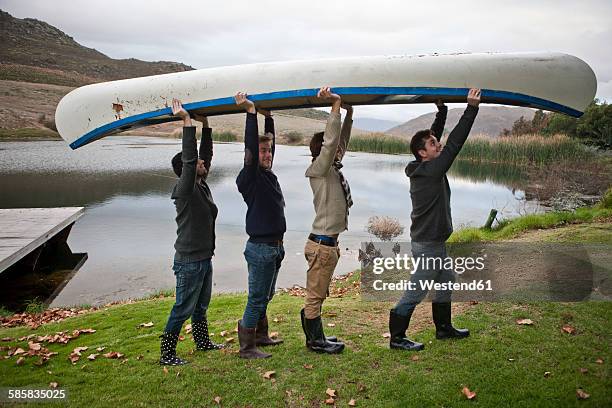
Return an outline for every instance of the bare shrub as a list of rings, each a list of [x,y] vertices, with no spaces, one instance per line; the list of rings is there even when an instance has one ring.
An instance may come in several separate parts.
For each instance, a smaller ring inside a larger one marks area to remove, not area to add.
[[[45,114],[43,113],[42,113],[38,115],[38,122],[44,126],[44,127],[54,131],[57,132],[57,129],[54,118],[47,118]]]
[[[373,216],[369,218],[366,228],[367,231],[372,234],[378,238],[382,241],[390,241],[400,235],[404,233],[404,226],[401,225],[398,219],[385,216]]]

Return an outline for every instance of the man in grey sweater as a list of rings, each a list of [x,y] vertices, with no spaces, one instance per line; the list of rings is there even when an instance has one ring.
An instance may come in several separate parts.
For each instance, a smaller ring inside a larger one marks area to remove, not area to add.
[[[406,166],[406,174],[410,179],[410,192],[412,204],[411,244],[413,258],[436,259],[440,258],[444,260],[447,256],[445,243],[452,232],[452,221],[450,205],[450,188],[446,174],[465,142],[478,112],[480,89],[470,89],[467,98],[468,105],[463,115],[449,136],[444,147],[440,144],[448,108],[438,101],[438,112],[432,128],[417,132],[411,140],[411,150],[416,159]],[[437,282],[454,282],[454,270],[419,267],[413,274],[411,281],[416,282],[415,289],[407,289],[403,296],[391,311],[389,319],[390,345],[391,349],[412,350],[422,350],[425,346],[407,338],[406,334],[412,314],[417,304],[423,300],[427,293],[418,282],[429,280]],[[455,329],[451,323],[451,290],[437,291],[432,304],[433,319],[436,327],[436,338],[441,339],[468,337],[469,331],[465,329]]]
[[[173,268],[176,278],[176,301],[171,311],[164,333],[161,337],[161,350],[160,365],[182,365],[188,363],[176,355],[176,346],[183,323],[191,316],[193,338],[196,344],[196,349],[203,351],[222,348],[209,339],[206,312],[210,301],[212,288],[212,259],[215,247],[215,222],[218,211],[206,181],[212,158],[212,131],[205,116],[196,116],[196,120],[201,121],[203,125],[199,156],[197,151],[196,128],[192,124],[190,116],[178,100],[173,99],[172,113],[183,120],[182,151],[172,158],[172,166],[179,179],[173,190],[171,197],[174,201],[176,209],[177,235]]]

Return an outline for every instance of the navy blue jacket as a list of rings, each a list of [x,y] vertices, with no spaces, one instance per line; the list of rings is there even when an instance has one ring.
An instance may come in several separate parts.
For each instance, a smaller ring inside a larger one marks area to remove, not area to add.
[[[265,170],[259,166],[259,138],[257,118],[256,114],[247,113],[245,131],[245,147],[244,166],[236,180],[237,187],[247,205],[246,222],[246,231],[251,242],[271,242],[282,240],[286,229],[286,222],[284,212],[285,203],[282,191],[276,176],[271,170]],[[275,148],[274,123],[272,118],[265,118],[265,132],[273,134],[272,149],[272,155],[274,158]]]

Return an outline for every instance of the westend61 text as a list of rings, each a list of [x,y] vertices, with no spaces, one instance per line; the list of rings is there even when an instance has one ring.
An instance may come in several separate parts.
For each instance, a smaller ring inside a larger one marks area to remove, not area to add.
[[[454,282],[450,281],[446,282],[436,282],[433,280],[419,280],[418,282],[414,282],[407,280],[403,280],[396,282],[385,282],[381,280],[375,280],[372,285],[375,291],[394,291],[419,290],[427,290],[446,291],[450,290],[455,291],[493,291],[491,280],[476,280],[469,282]]]
[[[409,270],[412,275],[417,269],[434,270],[442,270],[440,269],[453,270],[459,274],[472,270],[483,270],[485,267],[484,263],[485,257],[479,257],[475,258],[469,257],[455,257],[457,258],[447,257],[443,258],[439,257],[412,257],[406,254],[402,255],[399,254],[394,257],[378,257],[373,259],[373,268],[372,272],[377,275],[382,273],[386,270]]]

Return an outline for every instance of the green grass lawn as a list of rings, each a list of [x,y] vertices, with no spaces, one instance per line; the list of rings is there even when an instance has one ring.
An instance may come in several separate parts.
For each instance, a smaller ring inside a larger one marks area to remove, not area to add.
[[[166,297],[113,306],[33,329],[23,327],[0,329],[0,338],[10,337],[11,341],[1,341],[0,346],[28,348],[28,342],[17,338],[33,334],[44,335],[89,328],[96,329],[95,333],[83,334],[66,344],[42,344],[58,354],[41,366],[35,365],[39,357],[27,357],[20,366],[15,356],[0,360],[0,387],[48,388],[53,381],[67,391],[70,404],[76,406],[178,406],[217,406],[216,397],[220,397],[220,405],[232,407],[325,406],[327,388],[336,390],[335,406],[348,406],[350,400],[363,407],[483,406],[516,407],[549,406],[610,406],[612,383],[609,370],[612,339],[612,304],[608,302],[558,303],[496,303],[456,304],[454,321],[457,327],[470,328],[472,335],[467,340],[439,341],[435,339],[429,304],[420,304],[413,317],[409,336],[427,345],[424,351],[408,353],[389,349],[386,337],[389,302],[364,302],[353,289],[341,296],[329,298],[324,307],[324,322],[335,326],[325,328],[327,335],[336,335],[346,342],[347,347],[342,355],[319,355],[306,350],[299,319],[303,298],[280,292],[271,303],[269,313],[271,330],[279,333],[286,343],[266,350],[274,353],[271,359],[245,361],[237,356],[237,335],[232,332],[247,300],[244,294],[213,296],[209,312],[210,326],[217,343],[234,336],[227,351],[192,352],[194,346],[189,334],[179,343],[178,354],[192,362],[188,366],[163,368],[158,365],[159,339],[174,299]],[[523,232],[541,221],[516,221],[502,226],[519,225],[513,238],[574,241],[578,233],[592,242],[610,242],[611,231],[609,217],[602,203],[592,211],[605,211],[592,217],[583,216],[572,220],[581,224],[553,223],[554,229]],[[74,365],[69,360],[69,355],[75,347],[89,347]],[[101,354],[114,351],[124,354],[122,359],[106,359]],[[93,362],[86,359],[98,347],[106,347]],[[461,393],[466,386],[477,395],[470,401]],[[586,401],[576,398],[577,388],[591,395]],[[533,320],[533,325],[520,325],[515,321],[526,318]],[[337,285],[352,287],[351,279],[338,281]],[[267,371],[276,371],[272,380],[262,377]],[[562,330],[569,325],[576,331],[570,334]],[[146,328],[138,325],[152,321],[154,326]],[[0,356],[6,356],[8,351],[3,349]],[[230,332],[222,338],[221,331]]]
[[[285,343],[272,349],[273,358],[248,362],[237,357],[237,343],[230,343],[229,352],[190,353],[194,346],[189,335],[179,344],[178,353],[192,362],[189,366],[168,368],[167,374],[157,363],[160,333],[173,301],[167,298],[116,306],[32,330],[24,328],[1,329],[0,336],[14,338],[34,333],[42,335],[87,328],[96,329],[94,334],[83,334],[66,345],[51,344],[48,349],[60,353],[41,366],[35,365],[37,358],[27,357],[24,365],[16,366],[16,356],[0,361],[0,386],[47,388],[52,381],[68,391],[70,404],[79,406],[213,406],[218,395],[223,406],[323,406],[327,388],[337,390],[337,406],[345,406],[354,398],[359,406],[567,406],[579,403],[591,406],[603,406],[609,403],[612,382],[609,377],[611,304],[603,302],[568,304],[547,303],[514,305],[504,303],[464,305],[463,312],[454,319],[457,326],[470,328],[473,336],[463,341],[439,341],[435,339],[428,304],[421,305],[415,319],[414,339],[426,343],[425,351],[412,353],[390,350],[385,337],[388,304],[362,302],[356,294],[328,300],[324,309],[338,314],[324,319],[336,327],[326,327],[327,334],[337,335],[348,343],[345,353],[335,356],[319,355],[305,350],[298,315],[303,299],[280,293],[273,301],[270,308],[271,330],[279,332]],[[209,314],[215,339],[222,342],[221,331],[233,329],[246,301],[245,295],[222,295],[213,297]],[[124,359],[112,360],[100,356],[93,362],[85,358],[98,347],[107,347],[102,353],[116,351],[125,354]],[[81,345],[89,348],[74,366],[68,359],[70,352]],[[478,395],[470,402],[460,393],[465,385]],[[577,401],[576,388],[581,388],[591,395],[587,401]],[[1,344],[27,349],[27,341],[10,341]],[[519,318],[531,318],[534,323],[531,327],[515,324]],[[574,336],[561,331],[566,323],[577,329]],[[268,371],[276,371],[274,382],[261,376]],[[138,328],[139,323],[154,322],[152,328]]]

